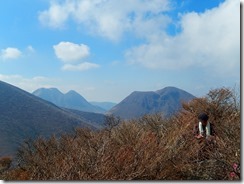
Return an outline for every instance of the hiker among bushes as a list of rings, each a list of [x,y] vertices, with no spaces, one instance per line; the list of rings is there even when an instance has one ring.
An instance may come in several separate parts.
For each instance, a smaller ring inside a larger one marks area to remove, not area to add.
[[[200,113],[198,117],[198,121],[199,121],[198,125],[196,126],[194,132],[195,132],[195,136],[198,140],[199,139],[203,138],[210,139],[215,135],[215,133],[214,129],[213,124],[208,121],[209,118],[207,114],[205,113]]]

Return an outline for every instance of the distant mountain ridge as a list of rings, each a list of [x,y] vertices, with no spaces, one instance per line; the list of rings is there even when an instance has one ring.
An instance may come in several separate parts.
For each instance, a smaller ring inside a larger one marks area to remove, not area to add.
[[[71,90],[65,94],[64,94],[61,92],[56,88],[41,88],[36,90],[32,93],[32,94],[50,102],[51,102],[60,107],[62,107],[76,110],[88,112],[103,113],[107,112],[103,109],[97,106],[95,106],[91,104],[83,97],[80,94],[73,90]]]
[[[68,133],[73,132],[75,127],[84,127],[97,128],[95,124],[83,121],[80,117],[51,103],[41,99],[21,89],[4,82],[0,81],[0,137],[0,156],[5,155],[9,155],[14,154],[18,147],[25,139],[39,137],[37,136],[47,137],[53,134],[58,135],[62,133]]]
[[[54,134],[58,135],[64,132],[68,133],[73,131],[75,127],[88,127],[95,129],[103,127],[104,122],[106,117],[102,114],[99,114],[68,109],[59,107],[50,102],[49,101],[66,103],[66,101],[62,101],[64,96],[73,105],[80,105],[80,102],[88,102],[75,91],[70,91],[65,94],[61,93],[58,89],[54,88],[48,89],[46,94],[44,90],[36,90],[35,92],[36,96],[7,83],[0,81],[0,133],[0,156],[14,153],[22,141],[28,138],[34,138],[38,136],[43,136],[45,137]],[[124,119],[136,118],[146,114],[150,114],[158,112],[162,112],[164,115],[169,116],[181,109],[181,101],[188,101],[196,97],[185,91],[174,87],[166,87],[166,88],[156,91],[143,92],[135,91],[110,110],[108,114],[111,114],[122,117]],[[41,94],[48,100],[44,100],[38,97],[36,97]]]
[[[87,112],[71,109],[64,109],[74,114],[80,118],[82,120],[87,123],[94,125],[98,128],[103,128],[104,126],[105,121],[106,119],[106,115],[99,113]]]
[[[140,92],[138,91],[133,92],[118,104],[111,109],[108,113],[126,119],[137,118],[146,114],[151,114],[161,112],[167,117],[168,117],[179,111],[181,107],[181,103],[184,101],[186,102],[191,100],[196,97],[191,94],[185,91],[175,87],[166,87],[162,89],[155,91]]]
[[[91,103],[93,105],[100,107],[103,109],[105,109],[107,112],[109,110],[116,105],[116,103],[110,102],[88,102]]]

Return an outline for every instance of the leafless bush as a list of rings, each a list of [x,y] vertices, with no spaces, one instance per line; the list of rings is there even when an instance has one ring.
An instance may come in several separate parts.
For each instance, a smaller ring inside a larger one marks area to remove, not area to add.
[[[12,159],[11,157],[1,157],[0,160],[0,180],[5,179],[5,177],[4,173],[9,169],[11,165]]]
[[[19,151],[19,167],[9,171],[5,178],[17,180],[23,179],[34,180],[183,180],[194,180],[198,179],[211,180],[219,180],[240,179],[240,112],[235,105],[235,96],[227,89],[223,88],[210,91],[205,98],[195,99],[189,103],[183,105],[183,110],[179,113],[170,119],[166,119],[160,114],[152,115],[148,115],[136,120],[122,121],[113,117],[108,118],[107,127],[99,131],[94,131],[87,129],[77,129],[75,135],[64,135],[58,138],[53,136],[49,139],[40,138],[32,142],[27,141]],[[197,121],[197,116],[199,112],[205,112],[209,114],[210,118],[216,129],[216,133],[215,140],[211,142],[204,140],[200,141],[195,138],[192,131],[194,126]]]

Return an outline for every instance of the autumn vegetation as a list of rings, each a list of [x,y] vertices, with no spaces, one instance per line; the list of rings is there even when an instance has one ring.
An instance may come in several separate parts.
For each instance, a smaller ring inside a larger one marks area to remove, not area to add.
[[[183,103],[183,109],[177,114],[170,118],[164,118],[163,114],[146,115],[138,119],[123,121],[118,118],[111,116],[107,117],[105,128],[99,130],[81,129],[77,129],[74,134],[64,134],[59,137],[52,136],[51,138],[47,139],[41,137],[36,140],[29,140],[25,141],[19,150],[14,162],[11,167],[11,158],[6,157],[0,159],[0,178],[6,180],[119,180],[240,180],[240,154],[241,128],[240,100],[236,94],[231,90],[227,88],[213,89],[203,98],[197,98],[188,103]],[[193,130],[194,125],[198,123],[197,117],[200,112],[206,112],[209,116],[211,121],[214,125],[216,134],[214,140],[210,142],[204,139],[198,140],[194,137]]]

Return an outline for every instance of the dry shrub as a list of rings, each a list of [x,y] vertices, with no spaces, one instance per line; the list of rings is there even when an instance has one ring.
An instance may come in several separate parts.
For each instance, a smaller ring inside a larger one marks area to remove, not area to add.
[[[0,158],[0,171],[7,169],[10,167],[12,160],[12,158],[10,157],[4,157]]]
[[[18,180],[24,179],[33,180],[185,180],[194,180],[198,179],[203,180],[217,180],[240,179],[240,172],[236,165],[233,169],[233,164],[240,164],[240,112],[235,105],[235,97],[229,89],[222,88],[210,91],[208,95],[204,98],[196,99],[187,104],[183,104],[183,110],[178,114],[170,119],[165,119],[161,114],[151,115],[147,115],[138,119],[123,122],[119,119],[109,116],[106,128],[98,131],[94,131],[87,129],[77,129],[75,135],[64,135],[58,138],[54,137],[47,139],[40,138],[34,142],[27,141],[19,151],[18,158],[19,167],[9,171],[7,179]],[[207,140],[200,141],[194,138],[193,128],[197,121],[197,116],[199,112],[205,112],[209,114],[211,122],[215,125],[216,131],[215,141],[209,143]]]
[[[6,179],[6,174],[8,173],[9,169],[11,166],[12,161],[12,157],[8,156],[3,156],[5,157],[0,157],[0,180]]]
[[[188,179],[211,179],[218,180],[229,179],[229,174],[232,169],[232,165],[235,163],[240,164],[240,113],[234,104],[235,98],[231,90],[224,88],[209,91],[207,98],[196,99],[188,104],[183,104],[184,110],[176,116],[175,126],[178,126],[172,130],[168,137],[168,145],[172,150],[172,158],[177,164],[178,173],[182,173],[181,178]],[[205,112],[209,114],[210,120],[214,125],[216,133],[215,141],[211,143],[207,141],[198,142],[191,134],[193,125],[197,123],[197,116],[199,112]]]

